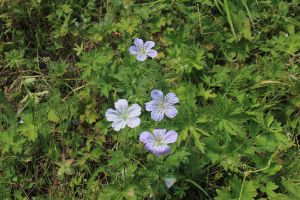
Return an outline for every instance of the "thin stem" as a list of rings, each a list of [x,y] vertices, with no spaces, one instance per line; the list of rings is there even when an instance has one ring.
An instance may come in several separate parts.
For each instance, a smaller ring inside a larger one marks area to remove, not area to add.
[[[158,164],[158,160],[157,156],[154,156],[154,159],[156,171],[156,179],[158,182],[159,178],[159,171]]]
[[[245,175],[244,176],[241,188],[239,196],[239,200],[241,200],[244,187],[244,185],[246,178],[248,174],[247,172],[243,174]]]
[[[128,131],[126,131],[125,140],[125,142],[123,146],[124,156],[126,156],[127,150],[126,146],[127,147],[128,133]],[[123,168],[124,174],[124,178],[125,186],[127,182],[126,175],[126,163],[124,163]]]
[[[246,178],[246,177],[252,173],[254,173],[266,170],[267,169],[270,167],[273,156],[275,156],[277,152],[281,146],[281,144],[271,156],[265,167],[261,168],[262,169],[252,170],[244,172],[244,176],[240,192],[239,199],[237,200],[241,200],[243,191]]]

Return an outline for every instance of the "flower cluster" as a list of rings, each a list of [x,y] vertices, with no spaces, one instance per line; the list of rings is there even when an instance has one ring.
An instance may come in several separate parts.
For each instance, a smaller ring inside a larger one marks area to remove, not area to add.
[[[115,109],[110,108],[106,111],[105,116],[108,121],[112,122],[112,127],[115,131],[119,131],[127,126],[131,128],[134,128],[140,125],[141,121],[139,117],[141,114],[141,106],[135,103],[129,107],[127,100],[123,99],[120,99],[115,102]],[[169,118],[173,118],[177,115],[178,111],[175,106],[179,101],[178,97],[174,93],[170,92],[164,96],[163,92],[159,90],[155,89],[151,92],[152,100],[144,104],[147,111],[151,112],[151,118],[157,122],[163,120],[164,116]],[[154,129],[152,133],[145,131],[141,133],[139,138],[140,142],[144,144],[146,150],[152,153],[157,156],[165,155],[170,153],[170,148],[169,144],[176,142],[178,135],[176,131],[172,130],[168,131],[165,129]],[[137,56],[137,61],[145,61],[148,56],[154,59],[157,55],[157,51],[152,49],[156,44],[152,41],[147,41],[144,43],[142,39],[136,38],[134,41],[135,46],[131,46],[129,49],[130,53]]]

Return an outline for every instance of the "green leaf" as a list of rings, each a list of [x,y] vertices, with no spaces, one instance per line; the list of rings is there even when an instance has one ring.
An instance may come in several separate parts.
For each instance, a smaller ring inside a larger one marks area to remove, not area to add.
[[[24,123],[20,126],[18,130],[20,131],[20,133],[27,137],[29,140],[34,142],[37,138],[38,135],[37,128],[33,120],[33,116],[30,114],[25,114],[23,117],[23,119]]]
[[[218,189],[216,190],[217,194],[217,198],[216,196],[215,200],[229,200],[233,199],[230,192],[224,189]]]
[[[51,108],[48,112],[48,120],[53,122],[57,122],[56,123],[60,121],[60,119],[56,112],[56,110],[52,109]]]
[[[256,190],[257,190],[257,186],[255,185],[253,181],[245,181],[244,186],[241,197],[240,199],[247,200],[254,200],[257,194],[258,194]]]
[[[14,134],[13,134],[9,132],[2,132],[0,135],[1,146],[0,148],[2,153],[5,153],[9,151],[11,146],[14,144],[14,139],[13,141]]]
[[[300,195],[299,190],[300,192],[300,187],[299,183],[295,183],[290,180],[283,177],[282,178],[282,184],[290,195],[291,195],[291,200],[293,200],[300,199]]]
[[[67,62],[66,61],[61,59],[62,60],[56,61],[50,61],[49,66],[50,74],[56,76],[62,76],[65,72],[68,66]]]
[[[6,65],[10,68],[18,68],[25,64],[24,54],[24,50],[18,49],[19,50],[14,49],[9,52],[5,52],[5,57]]]
[[[205,145],[204,143],[200,141],[200,134],[196,131],[194,130],[193,132],[191,129],[191,135],[192,133],[195,143],[195,145],[203,154],[205,150]]]

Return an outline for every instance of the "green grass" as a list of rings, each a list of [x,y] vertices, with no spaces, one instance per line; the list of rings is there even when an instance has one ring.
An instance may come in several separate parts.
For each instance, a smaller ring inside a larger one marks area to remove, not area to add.
[[[156,1],[138,0],[94,0],[90,1],[76,0],[61,1],[57,0],[3,0],[0,4],[0,189],[0,199],[159,199],[274,200],[299,200],[299,186],[300,70],[300,2],[276,0],[265,1],[229,0],[160,0]],[[127,99],[130,104],[137,103],[142,106],[141,125],[133,129],[127,127],[119,132],[114,131],[105,117],[106,110],[113,107],[117,99]],[[173,92],[179,97],[178,116],[155,123],[143,105],[150,100],[150,92],[154,89],[159,89],[166,93]],[[146,151],[139,141],[140,132],[162,128],[177,130],[178,139],[171,147],[171,153],[158,158]],[[154,59],[149,58],[144,62],[139,62],[128,50],[136,37],[154,41],[158,56]],[[164,180],[168,177],[177,178],[172,188],[167,188]]]

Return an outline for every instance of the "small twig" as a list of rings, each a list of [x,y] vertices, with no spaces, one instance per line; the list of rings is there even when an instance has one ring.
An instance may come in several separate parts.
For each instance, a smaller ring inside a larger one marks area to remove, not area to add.
[[[243,191],[246,178],[246,177],[252,173],[256,173],[262,171],[263,171],[269,168],[271,164],[272,158],[277,152],[279,149],[281,145],[276,149],[276,150],[271,156],[265,167],[261,168],[262,169],[252,170],[244,172],[244,176],[240,192],[239,197],[239,199],[237,200],[241,200]]]
[[[81,89],[87,86],[89,84],[84,84],[86,85],[83,85],[74,89],[72,89],[72,91],[68,93],[66,97],[71,95],[72,93],[76,92],[76,91]]]

